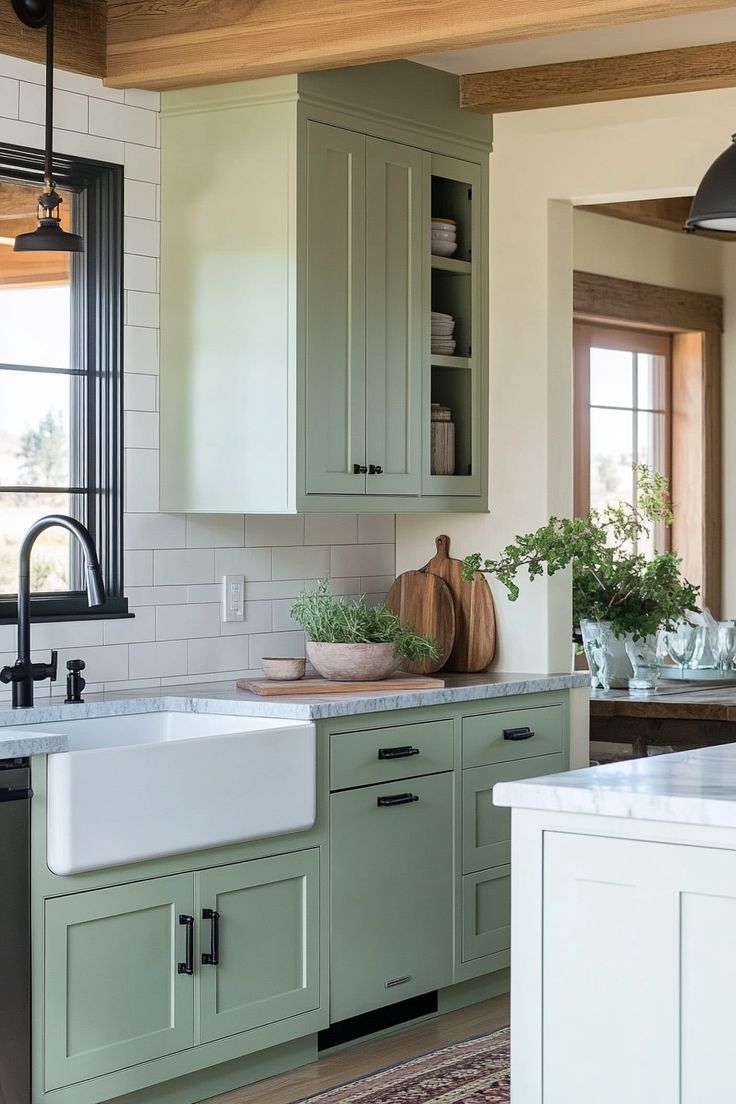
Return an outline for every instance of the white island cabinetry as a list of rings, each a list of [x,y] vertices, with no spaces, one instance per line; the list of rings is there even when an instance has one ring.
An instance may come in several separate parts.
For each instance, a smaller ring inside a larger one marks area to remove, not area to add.
[[[496,786],[494,802],[512,808],[512,1104],[723,1104],[736,1098],[734,1027],[736,1023],[736,748],[729,745]]]

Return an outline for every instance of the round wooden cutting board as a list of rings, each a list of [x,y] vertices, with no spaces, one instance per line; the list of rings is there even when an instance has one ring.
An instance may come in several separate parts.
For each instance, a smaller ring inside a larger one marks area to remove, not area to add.
[[[448,587],[438,576],[421,571],[408,571],[399,576],[390,588],[385,601],[386,606],[400,618],[402,625],[410,625],[418,634],[432,636],[437,642],[441,653],[439,659],[414,662],[405,659],[400,666],[402,670],[415,674],[431,674],[444,666],[452,652],[455,638],[455,610],[452,596]]]
[[[445,667],[448,672],[470,673],[484,670],[494,658],[496,649],[496,637],[495,614],[492,595],[487,580],[477,571],[472,582],[462,581],[462,561],[449,557],[450,538],[444,534],[436,538],[437,553],[424,568],[424,572],[440,578],[445,582],[452,596],[455,612],[455,642]]]

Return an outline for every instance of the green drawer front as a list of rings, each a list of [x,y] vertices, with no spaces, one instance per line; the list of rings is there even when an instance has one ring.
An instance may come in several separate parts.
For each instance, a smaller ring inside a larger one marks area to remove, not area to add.
[[[492,789],[496,783],[532,778],[562,771],[565,767],[563,755],[557,754],[508,763],[468,768],[463,771],[462,819],[463,829],[463,874],[508,864],[511,857],[511,809],[493,806]]]
[[[462,958],[463,962],[502,952],[508,952],[510,947],[511,881],[510,866],[490,871],[483,871],[467,875],[462,880]],[[494,968],[500,968],[504,963],[497,962]]]
[[[330,748],[331,764],[331,787],[333,791],[453,770],[453,723],[450,719],[332,735]],[[393,752],[395,757],[381,756]]]
[[[463,718],[463,767],[472,767],[561,752],[563,748],[564,724],[564,713],[562,704],[514,711],[493,713]],[[529,728],[534,735],[525,739],[509,739],[503,734],[514,729]]]

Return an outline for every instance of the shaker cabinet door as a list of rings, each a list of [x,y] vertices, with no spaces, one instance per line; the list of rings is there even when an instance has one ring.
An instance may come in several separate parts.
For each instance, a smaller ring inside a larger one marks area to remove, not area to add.
[[[308,494],[362,494],[365,490],[365,474],[353,471],[365,463],[365,135],[310,121],[307,136],[306,255],[306,373],[304,393],[306,408],[306,489]]]
[[[369,467],[366,483],[367,494],[419,494],[421,489],[422,425],[422,274],[423,228],[423,181],[429,170],[429,156],[421,150],[369,137],[366,148],[366,459]]]

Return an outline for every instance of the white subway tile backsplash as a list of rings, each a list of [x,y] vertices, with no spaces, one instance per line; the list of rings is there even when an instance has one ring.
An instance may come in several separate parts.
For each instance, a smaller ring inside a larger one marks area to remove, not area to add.
[[[124,93],[124,102],[128,105],[153,111],[158,113],[160,110],[160,93],[156,91],[141,90],[135,89],[126,89]]]
[[[395,546],[391,544],[365,544],[352,547],[338,546],[332,548],[330,570],[331,575],[338,578],[353,575],[368,576],[393,574],[395,569]]]
[[[157,220],[157,184],[130,179],[125,181],[125,214],[131,217],[152,220]]]
[[[21,121],[16,118],[3,118],[0,122],[4,142],[22,145],[37,149],[42,149],[44,142],[44,128],[36,124]]]
[[[246,589],[252,580],[264,581],[271,579],[271,548],[217,548],[215,552],[215,575],[218,582],[224,574],[243,574],[246,578]]]
[[[248,636],[235,636],[224,638],[197,639],[188,641],[188,674],[204,674],[208,672],[248,670],[249,642],[252,638]]]
[[[156,606],[166,604],[182,604],[190,600],[187,586],[182,585],[166,586],[151,586],[130,587],[126,586],[126,594],[132,606]]]
[[[126,217],[124,221],[124,247],[126,254],[137,254],[157,258],[160,254],[160,224],[154,221],[130,217]],[[153,325],[158,325],[157,321]]]
[[[78,647],[59,649],[57,679],[53,689],[55,693],[64,688],[66,676],[66,662],[71,659],[82,659],[86,665],[84,676],[90,688],[85,693],[92,692],[91,684],[111,680],[119,681],[129,678],[128,645],[107,645],[97,647],[79,648]]]
[[[125,550],[123,566],[125,588],[128,596],[132,587],[146,587],[152,585],[153,579],[153,552],[149,550]]]
[[[243,515],[237,514],[225,515],[187,515],[187,531],[186,542],[188,547],[233,547],[242,548],[244,541],[244,522]]]
[[[222,600],[222,582],[207,584],[194,584],[186,587],[186,593],[183,600],[190,603],[214,603],[221,604]]]
[[[156,376],[130,372],[124,374],[124,406],[126,411],[155,412],[157,404]]]
[[[221,635],[226,636],[240,635],[256,633],[271,632],[273,625],[273,616],[272,603],[268,601],[251,601],[245,603],[243,622],[222,622],[220,627]]]
[[[362,577],[360,581],[360,586],[361,592],[375,594],[380,593],[385,594],[389,589],[395,580],[394,575],[383,575],[381,576]]]
[[[55,87],[79,93],[86,96],[111,100],[121,103],[125,102],[123,90],[106,87],[96,78],[63,70],[55,70],[54,79]],[[35,83],[44,84],[44,68],[39,65],[39,75]]]
[[[131,679],[171,676],[181,674],[186,671],[187,657],[187,641],[166,641],[160,642],[130,644],[129,649],[129,675]]]
[[[304,588],[304,579],[299,579],[279,580],[261,582],[246,580],[246,600],[296,598]]]
[[[103,644],[103,622],[96,620],[73,622],[34,622],[32,630],[32,642],[34,650],[43,650],[86,647],[93,647]]]
[[[245,546],[301,545],[304,541],[304,515],[248,515],[245,519]]]
[[[357,543],[358,519],[356,514],[312,513],[305,515],[305,544],[312,545],[353,544]]]
[[[85,133],[88,129],[88,97],[71,92],[55,88],[54,97],[54,125],[63,130]],[[20,86],[18,117],[26,121],[43,124],[45,117],[45,89],[40,85],[23,82]]]
[[[129,253],[124,256],[124,288],[130,291],[153,293],[158,293],[158,262],[156,258],[133,253]]]
[[[294,601],[290,599],[282,599],[273,602],[273,628],[274,632],[294,631],[298,629],[297,624],[291,618],[290,611]]]
[[[187,639],[220,635],[220,606],[215,604],[185,604],[183,605],[164,605],[156,610],[156,638],[160,640]]]
[[[5,55],[0,55],[0,75],[17,80],[30,82],[42,85],[45,83],[45,68],[43,64]],[[60,81],[62,71],[54,70],[54,83],[60,87],[65,87]]]
[[[126,549],[152,549],[183,548],[185,544],[186,523],[185,514],[171,514],[127,513],[124,520],[124,541]]]
[[[155,412],[149,412],[126,410],[124,419],[125,444],[127,448],[140,449],[158,449],[159,443],[159,415]],[[151,377],[138,377],[145,379]]]
[[[160,183],[160,155],[159,150],[152,147],[126,143],[124,153],[125,178],[156,184]]]
[[[134,291],[125,292],[126,300],[126,320],[128,325],[156,328],[159,322],[159,297],[157,293],[153,293]]]
[[[19,115],[19,106],[20,86],[18,81],[5,77],[0,77],[0,116],[11,119],[17,119]]]
[[[124,156],[124,147],[122,143],[95,135],[54,128],[54,150],[59,153],[121,164]]]
[[[326,577],[330,572],[330,551],[329,547],[311,546],[302,547],[273,547],[272,552],[272,574],[274,579],[283,579],[317,577]]]
[[[264,634],[255,634],[250,637],[250,668],[255,669],[260,668],[263,656],[273,656],[300,657],[305,655],[305,645],[304,634],[300,631]]]
[[[104,135],[128,143],[134,143],[145,146],[155,146],[157,138],[156,112],[97,98],[89,98],[89,130],[91,134]]]
[[[157,330],[148,328],[132,326],[124,326],[124,363],[125,373],[157,375],[159,370],[159,336]]]
[[[358,542],[369,544],[393,544],[395,540],[395,514],[363,514],[358,516]]]
[[[210,549],[176,549],[174,550],[158,550],[154,552],[154,585],[172,585],[214,582],[214,551]]]
[[[156,637],[156,623],[155,608],[151,606],[144,606],[140,607],[131,605],[129,610],[135,616],[128,618],[123,618],[104,622],[104,645],[115,644],[126,644],[138,642],[153,641]]]
[[[159,507],[159,455],[157,449],[125,448],[125,457],[126,489],[125,487],[126,510],[137,512],[157,512]]]

